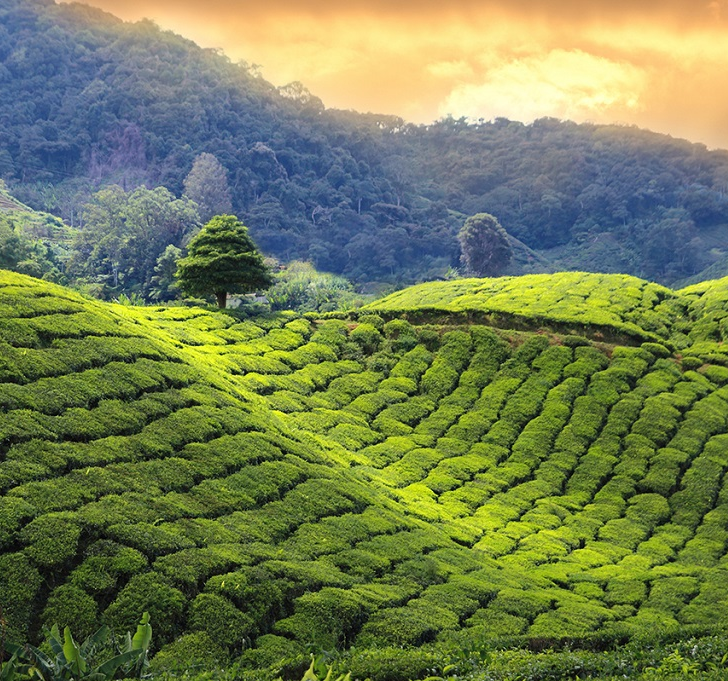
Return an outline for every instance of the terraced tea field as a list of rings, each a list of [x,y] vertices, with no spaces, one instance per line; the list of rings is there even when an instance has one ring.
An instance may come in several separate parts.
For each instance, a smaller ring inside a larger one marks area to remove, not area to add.
[[[435,284],[393,295],[350,318],[319,320],[287,314],[242,321],[228,314],[189,308],[139,308],[99,303],[37,280],[0,271],[0,601],[12,640],[36,640],[44,624],[71,625],[80,638],[104,622],[127,631],[149,610],[154,628],[157,670],[198,661],[204,665],[235,663],[244,679],[299,675],[310,651],[350,650],[348,663],[359,679],[424,678],[450,652],[501,645],[530,648],[619,644],[658,631],[670,636],[723,635],[728,621],[728,354],[723,347],[728,281],[706,283],[677,292],[630,278],[626,289],[607,275],[558,275],[516,278]],[[588,323],[611,329],[625,344],[597,342],[577,333]],[[462,321],[472,310],[515,314],[494,327]]]

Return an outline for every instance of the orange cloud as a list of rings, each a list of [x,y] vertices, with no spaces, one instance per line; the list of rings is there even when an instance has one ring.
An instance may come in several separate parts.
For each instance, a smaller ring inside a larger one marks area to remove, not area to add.
[[[440,115],[466,116],[488,120],[497,117],[511,117],[516,111],[518,120],[529,122],[544,116],[576,120],[601,120],[609,115],[620,116],[623,112],[641,108],[641,98],[646,88],[647,72],[631,64],[616,62],[577,50],[571,51],[557,49],[548,52],[514,60],[506,60],[487,71],[482,82],[457,85],[439,107]]]

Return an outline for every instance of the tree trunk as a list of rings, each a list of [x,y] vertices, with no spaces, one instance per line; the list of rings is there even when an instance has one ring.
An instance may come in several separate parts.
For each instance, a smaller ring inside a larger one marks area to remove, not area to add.
[[[215,293],[217,301],[218,307],[222,309],[226,308],[227,296],[227,291],[219,291]]]

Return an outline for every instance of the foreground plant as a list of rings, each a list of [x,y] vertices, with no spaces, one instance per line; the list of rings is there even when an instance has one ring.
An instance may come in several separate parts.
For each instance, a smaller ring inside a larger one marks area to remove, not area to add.
[[[316,660],[312,654],[311,659],[311,663],[309,668],[300,681],[350,681],[351,676],[350,672],[345,675],[341,675],[334,678],[333,675],[333,667],[329,665],[326,677],[323,679],[316,674],[315,670]]]
[[[18,646],[10,643],[7,647],[12,656],[0,669],[0,680],[11,681],[19,674],[41,681],[68,681],[72,680],[99,681],[109,681],[120,671],[125,678],[132,676],[141,677],[148,667],[148,652],[151,642],[152,630],[149,620],[149,614],[145,612],[133,637],[127,632],[119,653],[101,663],[96,662],[96,658],[101,652],[110,648],[111,630],[105,625],[81,643],[75,642],[69,627],[65,627],[62,639],[58,626],[54,625],[48,633],[47,641],[54,655],[49,655],[32,645]]]

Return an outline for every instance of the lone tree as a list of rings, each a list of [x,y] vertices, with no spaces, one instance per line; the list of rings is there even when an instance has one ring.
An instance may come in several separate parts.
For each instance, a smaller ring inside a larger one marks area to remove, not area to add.
[[[180,288],[188,294],[204,296],[215,294],[219,308],[226,308],[227,293],[248,293],[267,288],[273,283],[273,279],[254,243],[248,234],[248,229],[233,215],[220,215],[212,218],[190,242],[188,246],[188,255],[178,261],[177,278]]]
[[[458,238],[461,248],[461,261],[469,271],[478,276],[492,276],[501,273],[511,261],[512,255],[512,249],[506,232],[494,216],[487,213],[478,213],[468,218],[458,234]]]

